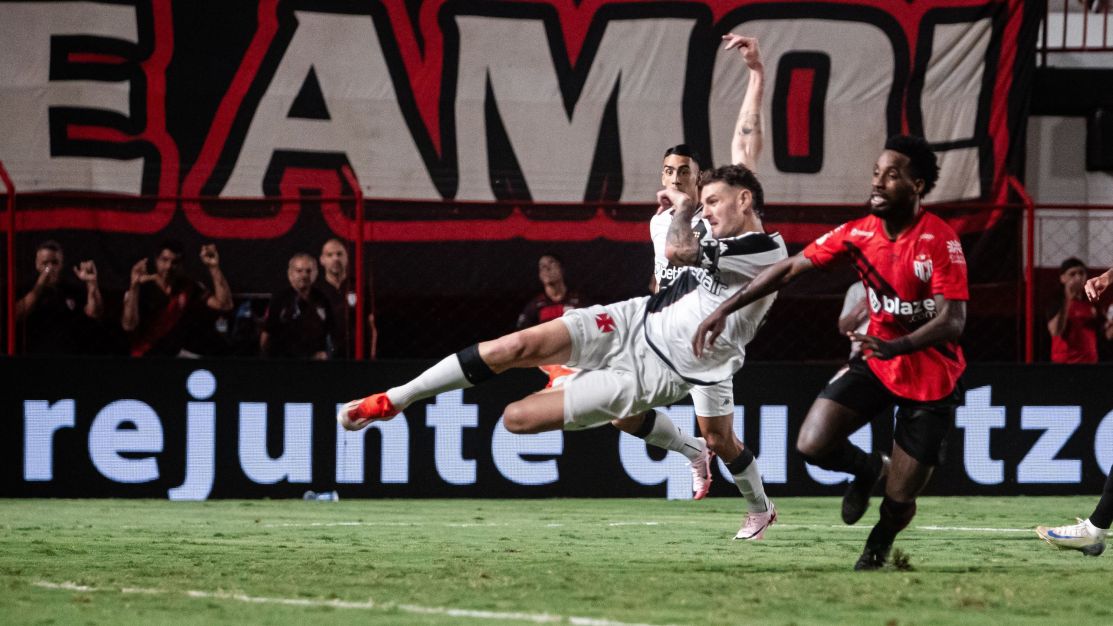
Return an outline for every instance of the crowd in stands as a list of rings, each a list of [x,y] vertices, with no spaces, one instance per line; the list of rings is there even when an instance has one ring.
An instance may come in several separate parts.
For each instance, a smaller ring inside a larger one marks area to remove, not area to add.
[[[15,309],[17,354],[34,355],[85,354],[128,354],[135,357],[261,356],[271,358],[353,358],[357,304],[356,283],[348,271],[348,251],[343,241],[334,238],[323,243],[319,259],[303,251],[289,259],[286,277],[289,285],[266,298],[244,297],[238,305],[221,267],[219,251],[213,243],[201,246],[197,256],[207,275],[201,277],[191,276],[184,267],[185,251],[180,243],[168,239],[131,267],[129,283],[119,302],[104,302],[94,261],[86,259],[68,267],[62,245],[53,239],[39,243],[34,254],[34,280],[21,287]],[[366,316],[367,356],[375,359],[377,340],[372,291],[368,280],[363,293]]]

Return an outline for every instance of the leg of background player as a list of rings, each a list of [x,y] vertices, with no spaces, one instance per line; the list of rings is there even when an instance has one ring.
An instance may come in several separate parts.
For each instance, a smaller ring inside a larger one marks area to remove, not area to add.
[[[689,461],[693,476],[693,499],[702,499],[706,494],[710,486],[710,455],[707,443],[704,439],[682,432],[663,411],[653,409],[640,415],[624,417],[610,422],[619,430],[644,440],[651,445],[683,454]]]
[[[1090,517],[1084,521],[1080,519],[1074,524],[1057,527],[1037,526],[1036,533],[1049,544],[1062,549],[1073,549],[1082,551],[1085,555],[1098,556],[1104,552],[1106,539],[1113,516],[1113,468],[1111,468],[1106,480],[1101,498]]]

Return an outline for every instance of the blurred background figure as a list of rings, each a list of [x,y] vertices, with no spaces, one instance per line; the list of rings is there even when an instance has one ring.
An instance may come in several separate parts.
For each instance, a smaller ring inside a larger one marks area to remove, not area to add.
[[[20,351],[25,354],[76,354],[94,352],[103,333],[99,321],[103,315],[103,304],[98,282],[97,268],[92,260],[82,261],[70,270],[66,268],[63,248],[57,241],[47,240],[38,245],[35,252],[34,266],[37,276],[33,285],[20,290],[24,294],[16,303],[15,315],[17,323],[21,325],[17,332],[21,342]]]
[[[297,253],[289,260],[287,275],[289,286],[273,294],[268,307],[260,339],[261,354],[266,357],[284,357],[326,359],[330,358],[334,323],[331,306],[325,295],[314,286],[318,272],[317,260],[307,253]]]
[[[334,358],[355,358],[355,332],[357,293],[354,275],[349,274],[349,255],[344,242],[337,238],[330,238],[322,247],[319,260],[322,271],[316,285],[329,302],[334,322],[332,337],[333,353]],[[367,355],[373,360],[377,355],[378,334],[375,320],[373,291],[369,271],[363,292],[367,328],[368,348]]]
[[[1061,297],[1050,313],[1048,331],[1051,336],[1051,361],[1055,363],[1098,363],[1098,332],[1107,340],[1113,338],[1113,322],[1100,315],[1095,305],[1087,301],[1084,289],[1087,277],[1086,265],[1079,259],[1072,256],[1061,263],[1059,275],[1062,291]]]
[[[538,259],[538,276],[543,291],[527,303],[518,318],[516,328],[521,329],[561,317],[566,311],[585,306],[589,303],[578,292],[570,290],[565,281],[562,259],[553,253],[546,253]]]
[[[576,292],[569,290],[564,278],[562,258],[553,253],[545,253],[538,259],[538,276],[543,291],[529,301],[519,315],[516,326],[519,330],[561,317],[567,311],[585,306],[590,304]],[[548,364],[540,366],[541,371],[550,378],[545,388],[551,387],[562,379],[576,371],[559,364]]]
[[[212,287],[190,277],[183,268],[183,247],[177,241],[167,240],[160,245],[153,263],[155,271],[150,274],[148,258],[140,259],[132,266],[129,289],[124,294],[121,326],[130,336],[130,353],[134,356],[195,356],[201,354],[223,353],[224,348],[215,329],[216,322],[233,309],[233,301],[229,285],[220,267],[220,259],[215,244],[202,245],[198,256],[208,272]]]
[[[864,283],[857,281],[850,285],[845,294],[843,304],[838,322],[838,330],[841,336],[845,337],[849,332],[855,332],[859,334],[865,334],[868,328],[869,320],[868,303]],[[851,340],[849,359],[852,359],[861,352],[860,342]]]

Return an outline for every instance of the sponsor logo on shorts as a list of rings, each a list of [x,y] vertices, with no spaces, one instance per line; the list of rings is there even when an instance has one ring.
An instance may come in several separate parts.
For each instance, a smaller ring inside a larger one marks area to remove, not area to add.
[[[609,333],[615,331],[615,321],[606,313],[601,313],[596,315],[595,320],[600,331],[604,333]]]

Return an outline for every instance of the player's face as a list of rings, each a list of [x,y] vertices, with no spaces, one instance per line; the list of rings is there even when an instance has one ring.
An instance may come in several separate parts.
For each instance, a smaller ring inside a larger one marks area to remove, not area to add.
[[[179,274],[181,269],[181,256],[169,249],[163,249],[155,259],[155,265],[156,273],[163,279]]]
[[[345,274],[348,264],[348,257],[345,247],[340,243],[336,241],[329,241],[323,246],[320,258],[321,266],[330,274],[339,276]]]
[[[666,157],[663,162],[661,178],[662,187],[676,189],[694,199],[699,198],[698,189],[699,167],[690,157],[673,154]]]
[[[539,280],[544,284],[549,284],[563,280],[562,266],[558,260],[550,256],[544,256],[539,259],[538,265],[539,275]]]
[[[288,279],[291,285],[295,290],[304,291],[308,289],[316,279],[317,271],[316,264],[309,259],[303,257],[299,257],[291,261],[288,268]]]
[[[923,188],[923,180],[914,178],[910,170],[910,158],[900,153],[886,149],[881,154],[875,165],[872,180],[872,189],[869,201],[869,211],[879,217],[904,214],[913,210],[916,206],[920,192]]]
[[[745,220],[745,211],[751,200],[751,195],[748,189],[729,186],[725,181],[716,181],[703,186],[701,194],[701,200],[703,207],[702,216],[710,223],[712,235],[716,238],[722,238],[736,235],[742,232]]]

